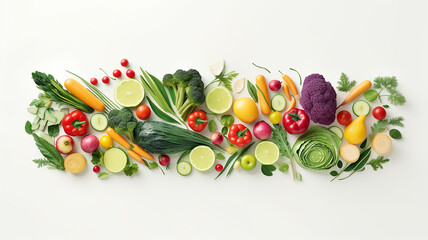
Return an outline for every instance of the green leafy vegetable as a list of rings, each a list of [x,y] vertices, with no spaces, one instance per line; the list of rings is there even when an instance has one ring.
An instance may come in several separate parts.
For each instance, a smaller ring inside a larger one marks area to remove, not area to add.
[[[377,91],[372,89],[373,90],[369,90],[365,92],[364,93],[364,97],[367,101],[372,102],[373,102],[377,99],[379,95]]]
[[[402,135],[400,131],[396,129],[392,129],[389,131],[389,135],[394,139],[398,139],[396,140],[401,139],[402,139]]]
[[[297,173],[295,169],[294,162],[296,157],[293,152],[289,142],[288,141],[287,137],[287,133],[282,127],[277,124],[275,124],[272,128],[272,139],[276,145],[277,145],[280,151],[280,155],[283,156],[287,157],[290,161],[290,163],[294,180],[297,176]]]
[[[348,76],[344,73],[341,73],[340,80],[339,82],[338,80],[338,85],[337,87],[338,91],[347,92],[348,92],[356,85],[356,81],[354,80],[350,81]]]
[[[223,127],[221,130],[221,132],[223,136],[227,136],[228,132],[228,128],[227,127]]]
[[[99,174],[98,177],[100,179],[104,179],[108,177],[109,175],[109,173],[105,172],[103,172]]]
[[[114,129],[117,133],[121,135],[124,134],[127,138],[133,142],[135,142],[134,140],[134,136],[133,131],[137,124],[137,121],[132,111],[127,108],[123,108],[120,110],[115,110],[117,109],[111,110],[108,114],[108,126]]]
[[[73,95],[65,89],[63,87],[52,75],[48,75],[44,73],[36,71],[32,73],[32,77],[34,81],[38,88],[44,91],[47,96],[56,102],[60,104],[64,104],[73,107],[77,109],[91,114],[94,110],[86,104]]]
[[[404,127],[404,122],[403,124],[404,118],[400,116],[400,117],[391,118],[390,120],[387,119],[379,120],[373,124],[373,125],[371,128],[371,132],[369,136],[370,139],[374,139],[372,138],[378,133],[385,131],[388,125],[403,127]],[[392,133],[395,134],[397,133]]]
[[[289,164],[284,162],[285,163],[282,163],[280,164],[278,169],[280,170],[278,171],[284,172],[288,171],[289,167]]]
[[[216,120],[210,120],[208,123],[208,128],[210,132],[215,132],[217,127],[217,125],[215,121]]]
[[[104,152],[105,154],[105,152],[99,149],[96,150],[96,151],[92,153],[92,161],[91,159],[92,164],[99,166],[101,166],[103,162]]]
[[[339,175],[337,171],[331,171],[330,174],[331,176],[335,177]]]
[[[220,120],[220,122],[223,126],[228,127],[230,127],[234,122],[234,117],[231,115],[223,115]]]
[[[380,168],[381,169],[383,169],[383,165],[381,164],[384,164],[390,161],[388,160],[390,159],[387,159],[382,156],[378,156],[377,158],[373,159],[372,159],[368,162],[368,166],[369,165],[374,169],[372,170],[376,171]]]
[[[336,165],[337,165],[338,168],[342,168],[343,164],[342,161],[339,160]]]
[[[391,77],[388,76],[384,77],[378,77],[374,79],[374,83],[373,86],[374,88],[379,90],[377,98],[379,98],[379,99],[382,104],[382,97],[387,97],[388,100],[391,104],[396,105],[403,105],[406,101],[405,97],[397,90],[398,84],[398,82],[395,76]],[[387,90],[387,94],[382,94],[383,90]]]
[[[273,171],[277,170],[275,169],[277,168],[273,165],[262,165],[261,168],[262,173],[266,176],[271,176],[273,175]]]
[[[33,133],[32,129],[32,125],[30,121],[27,121],[25,124],[25,130],[27,134],[32,134]]]
[[[389,121],[389,123],[390,125],[395,126],[404,127],[403,120],[404,122],[404,118],[400,116],[400,117],[391,118]]]
[[[184,151],[180,156],[177,161],[177,165],[182,159],[185,159],[183,158],[190,154],[191,150],[186,150],[188,151]]]
[[[232,71],[227,73],[222,73],[219,75],[206,86],[205,89],[206,89],[212,84],[217,83],[221,84],[222,82],[226,88],[230,91],[232,91],[232,83],[231,85],[232,80],[238,76],[240,74],[234,71]]]
[[[250,97],[253,99],[255,103],[258,103],[258,97],[257,90],[253,83],[250,82],[252,81],[247,80],[247,86]]]
[[[43,158],[45,159],[36,159],[32,161],[38,165],[37,168],[40,168],[46,166],[50,163],[47,159]]]
[[[225,156],[221,153],[217,153],[216,155],[216,159],[221,160],[225,160]]]
[[[134,174],[138,172],[139,166],[135,163],[131,164],[127,164],[124,169],[124,172],[126,176],[132,176]]]
[[[46,159],[49,163],[47,165],[54,168],[61,170],[65,170],[64,165],[64,160],[61,154],[56,150],[55,146],[54,146],[44,139],[33,133],[32,135],[36,143],[36,145],[42,154]]]
[[[52,125],[48,127],[48,132],[49,136],[55,137],[56,136],[59,134],[59,125]]]

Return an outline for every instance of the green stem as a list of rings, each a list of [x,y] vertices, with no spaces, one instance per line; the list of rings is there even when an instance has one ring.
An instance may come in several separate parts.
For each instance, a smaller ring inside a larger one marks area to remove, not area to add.
[[[254,62],[251,64],[258,68],[266,70],[269,74],[270,73],[272,72],[268,69],[262,66],[260,66],[256,64]]]
[[[259,87],[259,86],[256,85],[257,88],[259,92],[260,92],[264,99],[266,103],[273,112],[274,110],[273,109],[267,100],[265,96]]]
[[[331,181],[331,182],[335,180],[337,178],[342,174],[349,164],[348,161],[345,165],[338,174],[338,175],[334,177]]]
[[[117,79],[110,76],[101,68],[99,68],[106,76],[113,80],[117,80]]]
[[[300,73],[296,70],[292,68],[289,69],[298,73],[297,74],[299,75],[300,83],[301,86],[302,84],[302,79]]]

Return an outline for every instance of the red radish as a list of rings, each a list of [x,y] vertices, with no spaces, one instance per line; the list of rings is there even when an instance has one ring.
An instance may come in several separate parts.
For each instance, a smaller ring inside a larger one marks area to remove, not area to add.
[[[281,89],[281,82],[278,80],[272,80],[269,82],[269,86],[270,90],[275,91],[279,91],[277,90]]]
[[[108,84],[110,82],[110,78],[108,76],[104,76],[102,79],[102,82],[106,84]]]
[[[136,77],[135,76],[135,72],[131,69],[128,69],[126,72],[127,77],[132,78]]]
[[[83,137],[81,141],[81,147],[83,151],[88,153],[92,153],[98,149],[99,145],[99,140],[96,136],[92,135],[88,135],[84,137]]]
[[[223,166],[221,164],[217,164],[215,167],[215,170],[219,172],[223,170]]]
[[[168,166],[170,163],[170,157],[166,155],[160,155],[158,159],[159,159],[159,164],[163,166]]]
[[[260,121],[256,123],[253,129],[253,132],[256,137],[261,140],[263,140],[267,139],[271,136],[272,132],[272,128],[271,127],[267,122],[263,121]]]
[[[92,85],[97,85],[98,81],[97,78],[92,78],[91,77],[90,82]]]
[[[121,62],[121,66],[126,67],[129,63],[127,59],[122,59]]]
[[[219,132],[214,132],[211,137],[211,139],[212,143],[216,145],[220,145],[223,141],[223,135]]]
[[[375,108],[374,108],[372,112],[373,116],[378,120],[383,120],[386,116],[386,112],[384,108],[380,106],[379,106]]]
[[[113,76],[117,78],[121,77],[122,74],[120,70],[116,69],[113,71]]]
[[[97,165],[96,164],[93,168],[93,172],[98,173],[100,171],[100,167]]]

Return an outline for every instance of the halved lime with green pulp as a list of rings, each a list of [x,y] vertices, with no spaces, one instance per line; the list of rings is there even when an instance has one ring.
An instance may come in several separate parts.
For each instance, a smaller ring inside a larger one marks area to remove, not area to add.
[[[266,165],[271,165],[277,162],[277,161],[279,157],[279,150],[278,146],[274,143],[270,141],[263,141],[258,144],[257,145],[255,149],[255,157],[261,164]]]
[[[189,159],[192,166],[199,171],[206,171],[210,169],[214,165],[215,159],[215,155],[212,149],[206,146],[199,146],[194,148],[191,152],[189,156]]]
[[[133,79],[124,79],[117,83],[114,90],[114,95],[116,102],[120,105],[124,107],[135,107],[137,106],[143,101],[145,94],[143,86],[141,83]]]
[[[233,101],[233,99],[232,95],[229,90],[225,87],[221,86],[217,86],[209,90],[206,96],[206,102],[205,102],[208,109],[212,112],[218,114],[222,114],[228,111],[232,105]]]

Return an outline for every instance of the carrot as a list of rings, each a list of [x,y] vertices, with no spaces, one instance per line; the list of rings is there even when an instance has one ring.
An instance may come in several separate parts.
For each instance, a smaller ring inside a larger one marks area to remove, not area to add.
[[[133,144],[133,146],[132,150],[144,158],[148,159],[149,160],[155,160],[153,156],[149,153],[144,150],[136,144]]]
[[[294,97],[290,102],[290,103],[286,111],[287,112],[293,108],[295,107],[296,103],[296,101]]]
[[[258,87],[257,94],[258,92],[258,97],[260,100],[260,106],[262,114],[267,115],[271,113],[271,109],[270,104],[271,106],[269,95],[267,86],[265,78],[263,75],[259,75],[257,76],[256,77],[256,86]]]
[[[130,143],[124,138],[116,132],[113,128],[109,127],[106,130],[107,135],[109,136],[115,141],[122,146],[127,149],[130,149],[131,147]]]
[[[283,79],[290,89],[296,100],[297,101],[299,101],[300,97],[300,95],[299,95],[296,87],[293,81],[288,75],[284,74],[282,76]]]
[[[291,97],[289,88],[287,84],[285,83],[282,84],[283,91],[286,97],[289,101],[291,101]]]
[[[360,95],[366,91],[371,88],[372,84],[370,81],[371,80],[365,80],[351,90],[351,91],[347,96],[343,102],[338,107],[342,106],[350,102]]]
[[[144,165],[146,165],[142,158],[142,157],[132,150],[128,150],[127,152],[129,156],[130,156],[136,160],[137,161],[143,164]]]
[[[103,102],[102,102],[87,89],[85,87],[75,80],[71,78],[69,78],[65,80],[64,85],[65,87],[69,92],[80,100],[87,104],[87,105],[100,112],[104,112],[105,106]]]

